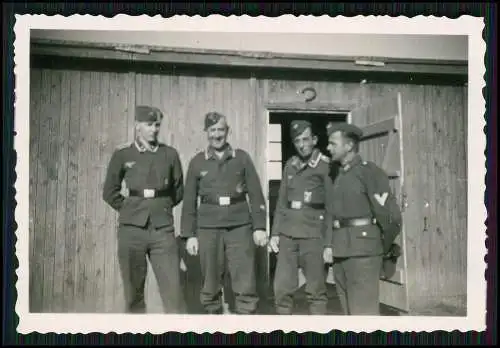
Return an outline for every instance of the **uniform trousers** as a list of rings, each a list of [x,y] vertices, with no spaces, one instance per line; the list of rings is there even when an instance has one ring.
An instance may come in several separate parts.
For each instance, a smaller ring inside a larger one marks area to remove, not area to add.
[[[337,292],[345,315],[380,315],[379,304],[379,281],[381,273],[382,261],[382,256],[369,256],[365,257],[355,257],[335,258],[333,268],[334,272],[334,276]]]
[[[200,296],[201,302],[208,314],[222,314],[222,288],[224,283],[225,259],[231,280],[231,285],[234,296],[236,314],[254,314],[257,308],[258,301],[255,272],[255,248],[251,225],[227,228],[198,228],[199,252],[203,284]]]
[[[165,313],[183,313],[185,309],[185,302],[182,291],[180,269],[180,260],[177,242],[174,233],[163,228],[155,228],[149,221],[144,228],[131,225],[120,225],[118,231],[118,258],[123,282],[127,313],[144,313],[146,309],[144,292],[147,272],[147,262],[146,257],[148,257],[157,281]]]
[[[292,238],[284,235],[280,235],[279,250],[275,275],[274,282],[275,304],[277,313],[283,315],[292,314],[294,303],[293,297],[298,287],[299,282],[298,275],[299,266],[303,270],[306,281],[305,291],[309,307],[310,314],[317,315],[322,315],[326,314],[328,301],[325,277],[325,268],[323,258],[323,250],[324,246],[322,238]]]

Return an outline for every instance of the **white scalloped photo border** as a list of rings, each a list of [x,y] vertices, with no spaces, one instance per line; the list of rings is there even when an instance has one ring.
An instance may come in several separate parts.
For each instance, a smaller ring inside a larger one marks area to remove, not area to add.
[[[487,210],[484,203],[485,191],[486,160],[484,152],[486,147],[485,122],[485,100],[482,93],[485,84],[484,75],[486,71],[484,63],[486,48],[483,38],[484,18],[464,16],[455,19],[419,16],[414,17],[366,16],[344,17],[284,15],[276,18],[241,16],[176,16],[166,19],[160,16],[138,16],[118,15],[112,18],[102,16],[80,15],[65,16],[27,15],[16,15],[14,53],[15,71],[15,131],[14,146],[17,156],[15,189],[17,206],[15,212],[17,242],[15,246],[19,265],[16,271],[18,279],[16,286],[18,297],[15,309],[19,319],[18,332],[25,334],[32,332],[79,333],[101,332],[161,334],[167,332],[215,332],[232,333],[240,331],[265,333],[277,330],[301,332],[310,331],[324,333],[334,330],[359,332],[388,331],[414,332],[439,330],[482,331],[486,329],[486,301],[485,258],[487,251],[485,246]],[[468,150],[467,154],[468,194],[467,317],[448,317],[408,316],[391,317],[339,316],[246,316],[224,315],[215,317],[200,315],[161,315],[157,314],[139,315],[113,314],[37,314],[29,312],[29,168],[29,115],[30,111],[29,76],[30,29],[128,30],[132,29],[143,31],[269,32],[294,33],[327,33],[449,35],[468,35]]]

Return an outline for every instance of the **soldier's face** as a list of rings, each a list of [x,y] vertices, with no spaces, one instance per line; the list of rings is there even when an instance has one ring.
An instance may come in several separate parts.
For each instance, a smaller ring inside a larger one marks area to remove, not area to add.
[[[221,118],[218,122],[207,129],[207,136],[209,144],[212,148],[216,149],[220,149],[226,144],[229,128],[225,119],[226,118]]]
[[[294,145],[299,156],[305,158],[311,155],[317,142],[317,137],[312,134],[311,128],[306,128],[303,133],[298,136],[294,139]]]
[[[336,161],[342,161],[345,157],[352,147],[350,141],[349,143],[342,133],[337,131],[331,134],[329,138],[329,143],[327,149],[330,153],[333,160]]]
[[[159,121],[143,122],[138,122],[136,126],[136,130],[138,135],[142,137],[145,140],[149,142],[156,142],[158,138],[159,133],[161,124],[161,120],[157,120]]]

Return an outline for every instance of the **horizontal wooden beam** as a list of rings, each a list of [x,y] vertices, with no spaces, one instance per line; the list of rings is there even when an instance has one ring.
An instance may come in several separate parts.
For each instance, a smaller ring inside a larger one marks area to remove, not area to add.
[[[355,104],[339,102],[335,103],[315,103],[299,102],[279,103],[271,102],[265,104],[266,109],[273,112],[306,112],[315,113],[313,112],[322,113],[347,113],[356,107]]]
[[[128,46],[113,44],[86,43],[69,41],[39,40],[31,40],[31,56],[51,56],[114,60],[136,61],[156,63],[184,64],[208,66],[223,66],[257,68],[270,68],[323,71],[380,72],[451,75],[467,75],[467,62],[457,61],[415,60],[408,60],[388,58],[343,57],[282,54],[265,52],[248,52],[170,48],[151,46]],[[359,61],[368,62],[360,65]]]

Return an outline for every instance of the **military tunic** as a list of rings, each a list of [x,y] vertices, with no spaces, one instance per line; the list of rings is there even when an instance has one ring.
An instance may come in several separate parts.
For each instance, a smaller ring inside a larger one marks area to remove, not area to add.
[[[103,198],[111,207],[120,212],[119,223],[143,227],[151,218],[151,223],[156,227],[165,227],[170,231],[174,230],[173,217],[173,208],[182,201],[184,191],[183,174],[178,152],[173,148],[164,144],[160,144],[155,152],[142,150],[134,142],[117,149],[113,154],[110,161],[103,189]],[[160,190],[166,192],[164,196],[151,199],[133,195],[136,191],[142,193],[145,189]],[[129,197],[124,197],[120,192],[123,179],[130,193]]]
[[[250,156],[242,149],[234,149],[228,145],[222,157],[218,158],[213,150],[209,148],[193,157],[187,171],[181,222],[181,236],[187,238],[195,236],[198,238],[201,269],[204,281],[200,296],[201,301],[207,313],[220,313],[222,309],[220,293],[226,258],[235,298],[235,311],[240,314],[251,314],[255,312],[258,300],[255,279],[255,247],[252,234],[253,230],[266,230],[266,205],[259,178]]]
[[[380,227],[393,218],[398,220],[398,209],[394,215],[395,199],[391,192],[387,175],[378,167],[374,163],[363,161],[358,153],[350,162],[340,169],[333,186],[332,212],[334,221],[334,229],[330,231],[330,243],[333,247],[334,265],[334,275],[337,288],[345,314],[358,315],[379,315],[379,284],[385,240],[391,244],[395,236],[388,233],[385,237]],[[382,225],[378,223],[379,218]]]
[[[173,208],[180,203],[183,197],[183,173],[177,150],[164,144],[160,144],[152,151],[147,151],[134,142],[117,149],[112,155],[108,166],[102,194],[105,201],[119,213],[118,246],[118,257],[124,286],[127,311],[133,313],[145,313],[144,286],[147,269],[146,257],[148,255],[158,283],[165,313],[180,313],[184,311],[184,301],[180,281],[178,245],[174,234]],[[129,193],[127,197],[121,195],[122,181],[126,184]],[[155,197],[149,197],[149,193],[144,197],[145,192],[154,192]]]
[[[253,230],[266,229],[266,214],[265,201],[259,178],[251,158],[243,149],[233,149],[229,146],[222,158],[218,159],[212,150],[208,149],[195,155],[189,165],[186,177],[185,191],[182,214],[182,223],[181,236],[186,237],[195,236],[198,228],[224,228],[251,224]],[[202,204],[198,205],[198,196]],[[226,201],[231,204],[223,205]],[[247,201],[247,195],[249,199],[249,205]],[[203,204],[206,200],[207,204]]]
[[[329,158],[323,155],[319,150],[315,149],[309,161],[304,164],[298,156],[293,156],[285,165],[283,176],[280,186],[272,231],[273,236],[280,236],[278,259],[274,285],[276,307],[278,314],[291,314],[293,307],[293,295],[298,285],[298,267],[303,268],[306,278],[306,290],[311,314],[326,314],[327,299],[323,258],[323,248],[329,245],[330,240],[326,238],[327,231],[331,230],[331,214],[327,213],[331,204],[332,181],[329,175],[330,169]]]

